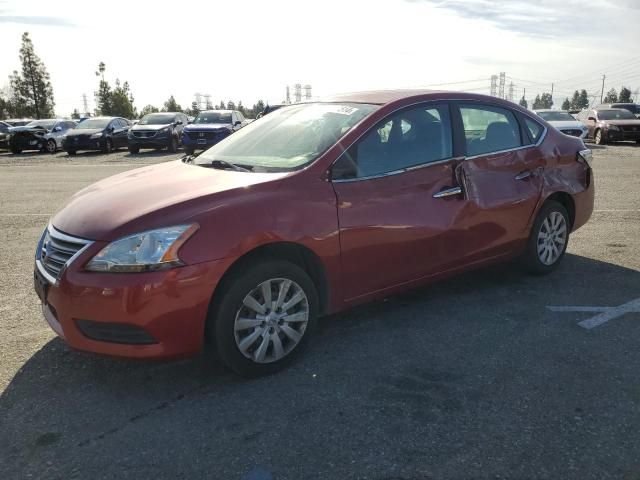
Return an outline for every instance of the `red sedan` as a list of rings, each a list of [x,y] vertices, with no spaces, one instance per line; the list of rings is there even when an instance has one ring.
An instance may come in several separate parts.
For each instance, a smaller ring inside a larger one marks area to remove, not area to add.
[[[324,101],[286,106],[251,124],[194,158],[141,168],[110,177],[80,191],[51,220],[36,249],[35,284],[47,322],[72,348],[104,354],[138,358],[183,356],[200,351],[206,339],[213,343],[222,361],[241,375],[266,374],[284,365],[304,348],[320,316],[475,268],[516,257],[534,274],[554,271],[563,257],[570,234],[589,220],[595,199],[590,154],[581,140],[564,135],[532,113],[512,103],[482,95],[414,90],[367,92],[335,96]]]

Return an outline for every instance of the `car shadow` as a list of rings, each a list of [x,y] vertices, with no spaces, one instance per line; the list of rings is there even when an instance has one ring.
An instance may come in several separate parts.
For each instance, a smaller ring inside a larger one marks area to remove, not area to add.
[[[25,362],[0,397],[0,447],[14,466],[37,458],[58,448],[69,452],[103,440],[154,416],[191,408],[197,399],[210,398],[217,406],[237,401],[238,392],[242,392],[242,403],[278,405],[282,394],[298,388],[296,411],[312,411],[316,398],[333,398],[333,389],[355,376],[363,383],[378,381],[381,376],[394,375],[399,363],[415,370],[416,365],[428,364],[431,350],[441,348],[432,337],[436,332],[452,331],[448,349],[455,348],[455,342],[464,341],[458,332],[469,330],[470,325],[495,333],[494,342],[500,346],[504,340],[501,324],[511,322],[529,322],[544,315],[544,305],[617,305],[630,300],[629,295],[640,290],[640,273],[634,270],[580,256],[568,254],[556,272],[546,277],[526,276],[512,263],[490,267],[323,318],[311,348],[290,368],[266,379],[244,380],[224,369],[209,350],[191,359],[167,362],[135,361],[109,358],[72,351],[58,338],[49,341]],[[387,358],[383,355],[392,339],[400,334],[424,339],[424,349],[407,350],[406,357]],[[594,291],[595,277],[600,285],[625,285],[628,290]],[[218,413],[213,402],[208,408],[207,423],[216,424]],[[326,380],[311,385],[308,381],[317,374]],[[426,372],[427,377],[440,378],[444,373]],[[83,462],[101,462],[97,457],[84,457]],[[410,358],[417,350],[424,357]],[[189,428],[198,430],[191,419]],[[510,315],[508,322],[503,315],[505,311]]]

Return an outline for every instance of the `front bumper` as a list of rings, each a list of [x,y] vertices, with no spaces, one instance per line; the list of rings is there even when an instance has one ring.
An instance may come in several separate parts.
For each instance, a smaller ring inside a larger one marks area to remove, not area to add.
[[[221,132],[223,131],[215,132],[207,132],[191,131],[189,132],[184,132],[181,137],[182,144],[184,147],[196,149],[207,149],[216,144],[223,139],[229,136],[233,132]],[[202,137],[199,136],[203,133]]]
[[[64,138],[62,145],[63,150],[69,151],[86,150],[103,150],[106,146],[106,137],[101,137],[96,139],[92,139],[89,137],[79,137],[73,136]]]
[[[73,349],[107,355],[134,358],[168,358],[192,355],[200,351],[203,344],[206,318],[212,294],[218,282],[233,260],[227,259],[186,266],[168,270],[145,273],[123,274],[86,272],[80,268],[107,243],[95,242],[80,254],[62,273],[56,284],[47,284],[43,313],[48,324]],[[37,263],[34,274],[37,283],[43,279]]]
[[[165,136],[149,137],[141,137],[129,136],[127,139],[128,145],[129,147],[148,148],[163,148],[169,146],[173,137],[170,134]]]
[[[638,130],[632,130],[628,129],[622,130],[615,130],[607,129],[607,140],[612,141],[636,141],[640,140],[640,127],[636,127]]]
[[[23,135],[15,134],[10,137],[9,144],[10,148],[16,148],[22,150],[41,150],[43,146],[46,141],[43,137],[37,137],[33,135]]]

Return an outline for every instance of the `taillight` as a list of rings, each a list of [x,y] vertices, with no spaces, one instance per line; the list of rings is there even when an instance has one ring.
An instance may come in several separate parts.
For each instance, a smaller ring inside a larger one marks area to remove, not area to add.
[[[586,149],[579,151],[577,155],[577,161],[583,163],[589,167],[593,166],[592,165],[593,159],[593,155],[591,150],[589,149]]]

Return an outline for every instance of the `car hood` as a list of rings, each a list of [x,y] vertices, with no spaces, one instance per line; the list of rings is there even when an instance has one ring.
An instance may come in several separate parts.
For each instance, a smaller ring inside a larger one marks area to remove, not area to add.
[[[19,126],[15,127],[10,127],[9,129],[9,133],[25,132],[42,133],[46,133],[50,131],[46,129],[46,128],[38,126]]]
[[[632,126],[639,126],[640,128],[640,119],[635,120],[629,119],[625,119],[621,120],[602,120],[602,122],[611,125]]]
[[[576,120],[572,121],[570,120],[567,120],[563,121],[549,121],[548,123],[559,129],[562,128],[576,128],[581,129],[585,126],[582,123]]]
[[[201,124],[190,124],[185,126],[184,130],[189,131],[196,131],[217,130],[223,128],[229,128],[233,125],[222,123],[212,123],[210,124],[206,123]]]
[[[89,135],[97,133],[103,132],[104,129],[97,128],[99,129],[71,129],[67,131],[66,136],[69,137],[84,135]]]
[[[52,217],[51,222],[54,227],[68,234],[92,240],[111,241],[124,236],[155,228],[183,223],[202,213],[218,208],[233,201],[232,197],[245,195],[253,186],[282,178],[290,173],[251,173],[205,168],[176,161],[141,168],[118,174],[95,183],[76,193],[65,206]]]
[[[144,124],[146,125],[137,124],[131,127],[131,130],[150,130],[155,131],[160,130],[164,128],[172,126],[171,122],[168,124],[159,125],[157,124]]]

